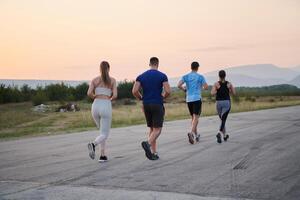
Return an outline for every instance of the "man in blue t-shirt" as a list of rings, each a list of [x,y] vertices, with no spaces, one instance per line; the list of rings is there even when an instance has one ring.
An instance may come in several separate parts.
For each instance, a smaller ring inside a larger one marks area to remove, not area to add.
[[[201,91],[203,89],[207,90],[208,89],[208,85],[205,80],[204,76],[198,73],[199,63],[197,62],[192,62],[191,67],[191,72],[183,76],[181,80],[180,80],[178,84],[178,88],[186,92],[186,100],[189,111],[192,118],[192,123],[191,132],[188,133],[189,143],[194,144],[196,139],[197,143],[198,142],[200,137],[200,134],[198,134],[197,129],[199,117],[201,113],[202,106],[202,102]],[[185,83],[185,88],[184,86]]]
[[[168,81],[168,79],[166,75],[158,70],[159,60],[155,57],[150,58],[150,70],[146,71],[137,77],[134,85],[132,91],[133,95],[139,100],[143,100],[143,107],[147,125],[150,129],[148,139],[148,141],[143,141],[142,146],[145,152],[147,158],[151,160],[158,160],[156,141],[160,134],[163,126],[164,116],[164,112],[163,99],[169,96],[171,91]],[[139,92],[142,88],[143,95]]]

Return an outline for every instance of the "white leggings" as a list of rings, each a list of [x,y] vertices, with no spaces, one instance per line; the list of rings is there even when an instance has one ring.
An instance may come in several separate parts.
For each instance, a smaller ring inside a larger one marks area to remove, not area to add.
[[[95,145],[101,144],[101,150],[104,150],[105,148],[105,142],[108,137],[111,125],[112,117],[112,107],[111,102],[110,100],[102,99],[95,99],[92,105],[92,110],[91,110],[93,118],[97,126],[100,130],[100,134],[95,140]]]

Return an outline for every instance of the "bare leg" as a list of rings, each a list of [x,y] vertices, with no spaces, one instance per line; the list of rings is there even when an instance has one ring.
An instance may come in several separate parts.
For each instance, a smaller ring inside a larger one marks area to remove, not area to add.
[[[153,130],[153,128],[151,127],[149,127],[148,139],[149,139],[151,134]]]
[[[151,143],[149,143],[151,146],[152,153],[156,153],[157,151],[156,144],[156,140]],[[152,126],[151,128],[148,129],[150,129],[149,132],[148,137],[148,139],[149,141],[152,134],[153,130]]]
[[[156,145],[156,141],[159,136],[161,132],[162,128],[152,128],[152,132],[150,132],[149,136],[148,141],[151,146],[152,151],[155,152],[156,152],[156,147],[157,149]]]
[[[197,133],[197,129],[199,117],[199,115],[193,114],[192,125],[192,131],[191,129],[192,133],[196,134]]]

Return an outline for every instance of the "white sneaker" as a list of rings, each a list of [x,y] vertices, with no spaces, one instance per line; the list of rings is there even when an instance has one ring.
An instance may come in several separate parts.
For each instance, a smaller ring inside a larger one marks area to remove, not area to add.
[[[90,158],[93,159],[95,158],[95,147],[94,143],[88,143],[88,149]]]

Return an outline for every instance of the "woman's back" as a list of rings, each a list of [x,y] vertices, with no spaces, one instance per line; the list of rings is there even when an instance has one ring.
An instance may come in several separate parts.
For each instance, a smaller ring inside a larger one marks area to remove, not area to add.
[[[110,67],[108,61],[102,61],[100,65],[100,76],[98,76],[91,81],[87,94],[90,98],[94,99],[92,106],[92,116],[96,125],[100,130],[100,135],[92,142],[88,144],[89,155],[91,159],[95,159],[95,148],[97,145],[101,145],[101,155],[98,162],[104,162],[108,160],[105,154],[105,143],[108,137],[111,125],[112,117],[112,107],[111,100],[117,98],[117,94],[116,81],[115,79],[109,76],[109,69]]]
[[[93,80],[94,90],[95,90],[94,92],[96,96],[99,95],[111,96],[112,92],[112,88],[113,78],[110,78],[110,82],[111,84],[109,86],[105,84],[103,80],[102,80],[100,76],[99,76],[94,79]]]
[[[217,101],[224,100],[230,100],[230,97],[228,85],[228,81],[220,81],[218,82],[220,85],[219,89],[217,89],[216,98]]]

